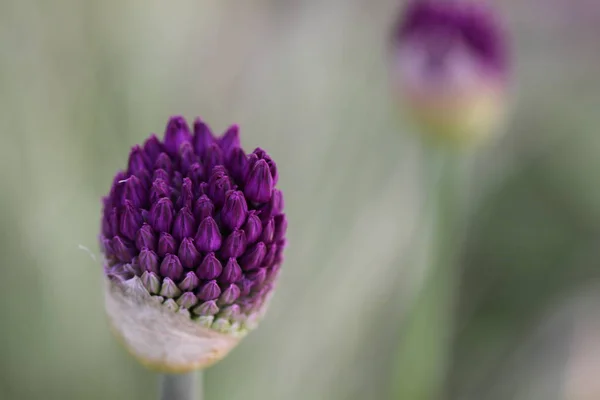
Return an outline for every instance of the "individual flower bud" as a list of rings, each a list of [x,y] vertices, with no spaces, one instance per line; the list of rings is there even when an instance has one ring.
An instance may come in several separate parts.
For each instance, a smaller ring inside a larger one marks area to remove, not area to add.
[[[267,253],[266,245],[262,242],[258,242],[258,243],[248,250],[240,260],[240,265],[244,271],[250,271],[260,267]]]
[[[150,223],[154,230],[158,232],[169,232],[171,229],[173,218],[174,211],[172,201],[168,198],[159,198],[150,210]]]
[[[158,277],[154,272],[145,271],[141,276],[141,280],[144,286],[150,294],[158,294],[160,287],[160,281]]]
[[[157,255],[151,250],[147,248],[143,248],[140,253],[138,257],[138,262],[140,266],[142,271],[146,271],[154,273],[159,275],[159,259]]]
[[[172,280],[177,281],[181,279],[184,271],[182,266],[177,256],[171,254],[167,254],[164,258],[160,266],[159,270],[161,275],[166,278],[170,278]]]
[[[277,166],[264,150],[257,149],[248,156],[240,147],[239,128],[232,125],[221,138],[215,138],[206,124],[197,119],[191,134],[183,117],[175,117],[168,122],[163,141],[152,135],[143,145],[132,148],[126,170],[117,172],[107,196],[102,199],[103,211],[99,241],[104,256],[106,283],[106,310],[114,332],[137,358],[146,365],[163,372],[184,372],[208,366],[225,356],[256,323],[264,313],[282,258],[287,221],[282,213],[283,205],[281,194],[275,186],[277,182]]]
[[[275,163],[267,153],[266,151],[260,148],[256,148],[250,156],[248,162],[248,166],[253,166],[257,160],[264,160],[267,164],[271,173],[273,184],[277,184],[278,180],[278,174],[277,167]]]
[[[200,265],[196,270],[196,274],[200,279],[209,280],[216,279],[222,272],[223,268],[220,261],[215,255],[215,253],[208,253]]]
[[[200,163],[195,163],[190,166],[190,167],[188,171],[187,176],[191,181],[194,188],[198,187],[199,188],[201,184],[206,182],[203,182],[204,174],[204,169]]]
[[[144,223],[140,229],[136,233],[135,237],[135,241],[137,249],[141,251],[142,249],[146,248],[152,250],[156,249],[156,239],[155,234],[150,225]]]
[[[134,146],[131,151],[129,156],[128,165],[128,173],[131,174],[139,173],[141,171],[146,171],[150,163],[150,162],[146,154],[143,149],[139,146]]]
[[[181,191],[181,195],[177,204],[180,209],[185,207],[189,210],[192,210],[194,200],[193,185],[192,180],[188,177],[183,179]]]
[[[229,171],[231,175],[236,181],[240,182],[244,180],[248,162],[247,157],[244,151],[239,147],[235,147],[232,151],[229,158]]]
[[[164,257],[168,254],[172,254],[176,253],[177,247],[177,241],[170,234],[165,232],[161,232],[158,243],[158,248],[157,253],[159,257]]]
[[[156,136],[157,135],[151,135],[144,144],[144,150],[151,164],[155,161],[159,154],[164,151],[164,146]]]
[[[207,252],[212,252],[217,251],[221,247],[222,237],[220,230],[215,220],[211,217],[207,217],[200,222],[195,238],[195,242],[196,246],[200,251]]]
[[[193,308],[198,302],[198,300],[195,294],[191,292],[185,292],[177,299],[177,303],[180,307],[184,308],[189,309]]]
[[[275,223],[274,218],[270,218],[264,225],[263,230],[261,237],[261,241],[267,244],[272,242],[274,239],[275,227]]]
[[[190,143],[191,137],[187,123],[183,117],[177,116],[170,119],[165,129],[164,146],[168,153],[172,155],[176,154],[182,144],[186,143]]]
[[[203,158],[206,150],[210,146],[214,143],[214,138],[210,129],[207,124],[200,120],[201,119],[196,119],[194,123],[194,137],[192,143],[196,152],[196,154]]]
[[[259,286],[263,284],[265,281],[267,276],[267,272],[266,268],[258,268],[260,269],[256,270],[250,272],[246,274],[246,277],[251,281],[252,281],[255,286]]]
[[[194,217],[191,212],[187,207],[183,207],[178,212],[173,225],[172,232],[173,237],[180,242],[184,238],[193,236],[195,232],[195,221]]]
[[[193,310],[195,314],[202,317],[203,316],[212,316],[218,313],[219,312],[219,308],[216,303],[217,302],[213,300],[211,301],[207,301],[203,303],[197,307]]]
[[[223,284],[228,284],[232,283],[237,282],[242,278],[243,274],[242,270],[237,261],[236,258],[229,258],[219,278],[219,282]]]
[[[164,297],[167,298],[174,298],[179,297],[180,294],[181,296],[181,291],[177,286],[171,279],[167,277],[163,281],[160,292],[159,294]]]
[[[219,286],[216,281],[213,280],[208,282],[201,286],[197,294],[198,299],[202,301],[206,301],[213,300],[217,299],[221,294],[221,290]]]
[[[239,297],[241,293],[241,292],[238,286],[234,284],[230,284],[222,293],[218,301],[219,306],[220,305],[226,305],[233,304]]]
[[[142,207],[146,202],[146,192],[140,179],[136,176],[132,175],[124,181],[123,186],[124,184],[122,195],[124,200],[130,201],[133,206],[137,208]]]
[[[245,232],[242,230],[235,230],[226,238],[221,250],[222,257],[227,258],[235,258],[241,256],[244,252],[246,248],[246,243]]]
[[[222,148],[225,159],[228,161],[233,151],[233,150],[240,147],[239,128],[237,125],[233,125],[227,129],[223,136],[219,141],[219,146]]]
[[[264,222],[276,215],[280,214],[283,210],[284,205],[282,195],[280,191],[275,188],[272,193],[271,199],[264,205],[259,209],[259,213],[260,219]]]
[[[265,160],[258,160],[254,165],[248,175],[244,193],[248,199],[254,202],[268,202],[271,198],[273,186],[273,179],[267,163]]]
[[[171,192],[171,188],[167,182],[169,182],[162,179],[155,179],[152,183],[150,190],[150,202],[155,205],[158,201],[158,200],[162,198],[166,198],[170,197]]]
[[[249,212],[247,220],[245,225],[244,230],[246,234],[246,239],[248,244],[255,243],[259,238],[262,232],[262,222],[254,210]]]
[[[170,182],[170,175],[163,169],[155,169],[153,173],[152,178],[152,182],[161,181],[165,186],[164,192],[167,193],[167,195],[165,195],[156,197],[151,201],[156,201],[161,197],[168,197],[168,186],[167,187],[165,183]]]
[[[179,149],[181,160],[180,164],[183,175],[187,175],[188,171],[190,170],[191,166],[198,162],[198,156],[194,152],[192,145],[188,142],[184,142]]]
[[[179,247],[178,256],[181,262],[184,267],[189,269],[194,268],[199,264],[201,259],[201,255],[196,248],[191,238],[184,238],[181,243]]]
[[[244,195],[241,191],[231,191],[226,194],[225,202],[221,212],[221,221],[224,226],[232,230],[239,229],[244,224],[248,210],[248,207]]]
[[[184,278],[179,285],[180,289],[187,292],[191,292],[195,290],[198,286],[200,281],[195,272],[191,271],[190,271],[186,273]]]
[[[223,152],[217,143],[212,143],[205,151],[203,161],[203,166],[206,171],[212,171],[215,166],[222,166],[224,159]]]
[[[509,72],[508,53],[504,34],[493,10],[485,2],[459,1],[412,0],[402,14],[393,31],[391,58],[391,73],[393,89],[404,110],[423,134],[439,139],[472,142],[476,139],[487,137],[496,130],[503,119],[506,103],[506,92]]]
[[[232,188],[232,184],[229,176],[227,176],[226,171],[220,170],[219,166],[217,166],[212,169],[211,175],[208,182],[208,187],[207,191],[210,198],[217,207],[221,207],[225,201],[226,195]]]
[[[219,314],[219,318],[223,318],[229,320],[229,321],[234,320],[238,318],[241,312],[240,306],[236,304],[233,305],[228,307],[223,308]]]
[[[154,169],[161,169],[165,170],[168,174],[171,174],[173,170],[172,166],[172,162],[171,159],[167,153],[164,152],[160,154],[159,155],[156,160],[154,165]]]
[[[141,215],[139,211],[133,204],[130,200],[125,200],[124,203],[125,204],[121,213],[120,220],[120,231],[123,236],[130,240],[134,240],[137,232],[141,227],[143,220]]]
[[[268,267],[273,265],[277,253],[277,249],[278,247],[276,243],[272,243],[267,246],[267,251],[262,263],[263,266]]]
[[[212,217],[214,212],[214,206],[212,202],[207,195],[201,195],[196,201],[194,207],[194,215],[197,221],[201,221],[208,217]]]

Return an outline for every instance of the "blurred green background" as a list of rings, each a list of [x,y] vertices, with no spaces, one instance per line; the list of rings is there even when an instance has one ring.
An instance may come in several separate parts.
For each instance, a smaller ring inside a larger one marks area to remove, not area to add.
[[[395,0],[178,0],[171,2],[155,0],[0,0],[0,399],[140,399],[156,397],[156,377],[135,363],[109,334],[104,317],[101,267],[79,245],[96,252],[102,194],[106,194],[115,171],[125,165],[129,147],[154,132],[161,133],[169,115],[202,116],[219,132],[233,122],[241,124],[245,148],[266,147],[278,163],[289,217],[289,248],[278,290],[266,319],[229,357],[206,373],[207,399],[388,399],[392,377],[390,373],[404,314],[418,291],[423,272],[407,261],[420,206],[417,147],[414,138],[398,123],[387,86],[385,47],[388,29],[402,2]],[[514,105],[506,136],[477,154],[468,236],[461,259],[460,302],[445,395],[449,399],[554,399],[599,400],[600,390],[592,388],[600,373],[600,268],[600,78],[600,7],[596,0],[498,0],[494,2],[506,20],[514,42],[515,66]]]

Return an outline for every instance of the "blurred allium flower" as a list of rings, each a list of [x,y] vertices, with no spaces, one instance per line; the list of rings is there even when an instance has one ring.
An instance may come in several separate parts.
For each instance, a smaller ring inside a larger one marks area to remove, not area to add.
[[[248,155],[241,149],[237,126],[232,126],[219,138],[214,137],[206,124],[199,120],[195,121],[192,133],[183,117],[174,117],[169,120],[163,141],[153,135],[141,146],[132,147],[127,169],[116,174],[109,194],[105,197],[100,240],[105,259],[105,273],[107,277],[107,311],[113,330],[131,352],[146,365],[160,370],[181,372],[206,366],[222,358],[255,324],[265,309],[276,280],[282,260],[287,222],[284,214],[282,193],[276,187],[278,176],[276,164],[260,147]]]
[[[452,1],[412,0],[402,14],[393,31],[391,58],[391,73],[394,92],[409,116],[424,133],[438,137],[466,140],[486,136],[497,128],[502,119],[506,104],[506,91],[509,72],[507,49],[503,32],[492,10],[482,2],[459,0]]]

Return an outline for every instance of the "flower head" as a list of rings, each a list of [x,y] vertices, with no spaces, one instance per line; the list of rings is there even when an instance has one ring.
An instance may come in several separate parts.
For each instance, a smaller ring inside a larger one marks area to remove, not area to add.
[[[142,145],[131,148],[127,169],[117,173],[109,193],[103,200],[104,205],[100,240],[105,259],[105,273],[107,277],[107,310],[113,329],[133,354],[148,365],[162,370],[183,371],[205,366],[225,355],[248,330],[252,329],[264,312],[282,263],[287,223],[283,208],[282,194],[275,186],[278,179],[276,164],[262,148],[247,155],[240,146],[238,126],[231,127],[220,137],[215,137],[204,122],[196,120],[191,131],[183,117],[174,117],[168,122],[163,141],[153,135]]]
[[[509,58],[504,34],[494,12],[485,3],[465,0],[447,1],[423,0],[412,0],[403,12],[393,30],[391,73],[395,92],[410,115],[424,133],[454,139],[469,139],[486,135],[495,129],[503,114],[505,91],[509,74]]]

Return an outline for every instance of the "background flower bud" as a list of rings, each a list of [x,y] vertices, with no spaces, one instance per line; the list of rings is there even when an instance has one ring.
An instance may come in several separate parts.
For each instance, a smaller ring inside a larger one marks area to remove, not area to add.
[[[446,1],[412,0],[401,14],[393,31],[390,67],[393,91],[403,111],[423,134],[444,139],[467,141],[487,136],[498,129],[505,113],[507,84],[509,73],[509,65],[505,37],[494,13],[486,3],[466,0]]]

